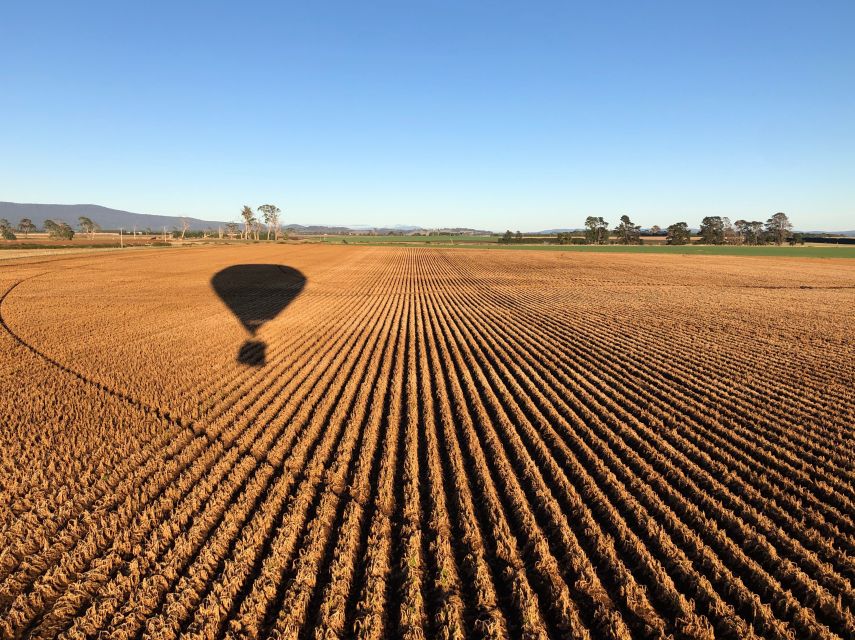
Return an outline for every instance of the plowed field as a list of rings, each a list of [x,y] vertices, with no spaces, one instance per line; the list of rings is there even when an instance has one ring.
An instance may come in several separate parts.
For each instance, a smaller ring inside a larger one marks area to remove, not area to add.
[[[465,638],[855,638],[855,261],[790,258],[519,252],[421,248],[269,245],[151,250],[7,261],[0,265],[0,636],[18,638]]]

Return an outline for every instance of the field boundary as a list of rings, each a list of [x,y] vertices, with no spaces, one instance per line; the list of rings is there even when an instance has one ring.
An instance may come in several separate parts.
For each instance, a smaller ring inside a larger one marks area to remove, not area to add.
[[[727,256],[788,258],[855,259],[855,245],[778,247],[774,246],[685,245],[582,245],[528,244],[512,245],[487,242],[439,242],[401,241],[393,242],[378,240],[374,241],[345,242],[341,241],[308,243],[328,246],[337,245],[353,247],[362,246],[414,248],[419,249],[435,248],[440,249],[471,249],[587,253],[676,255]]]

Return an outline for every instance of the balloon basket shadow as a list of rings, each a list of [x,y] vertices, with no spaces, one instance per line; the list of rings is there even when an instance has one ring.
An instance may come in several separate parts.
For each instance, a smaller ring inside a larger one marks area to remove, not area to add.
[[[266,361],[266,345],[263,341],[248,340],[240,347],[237,358],[237,361],[242,364],[257,367],[263,366]]]

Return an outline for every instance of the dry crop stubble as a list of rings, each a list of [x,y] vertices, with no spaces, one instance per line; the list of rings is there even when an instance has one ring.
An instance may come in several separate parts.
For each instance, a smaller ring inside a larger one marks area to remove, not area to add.
[[[786,258],[490,251],[424,248],[262,245],[88,254],[0,264],[0,438],[0,633],[9,637],[307,637],[846,638],[855,636],[855,432],[855,268],[850,261]],[[262,279],[237,303],[216,279],[219,272]],[[240,349],[247,340],[260,343],[261,360]]]

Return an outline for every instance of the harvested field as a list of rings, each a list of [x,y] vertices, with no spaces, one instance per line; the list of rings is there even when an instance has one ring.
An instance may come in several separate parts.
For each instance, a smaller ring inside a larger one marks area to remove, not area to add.
[[[423,638],[854,638],[855,630],[855,261],[827,259],[546,252],[424,248],[267,245],[103,253],[0,265],[0,636],[14,638]]]

